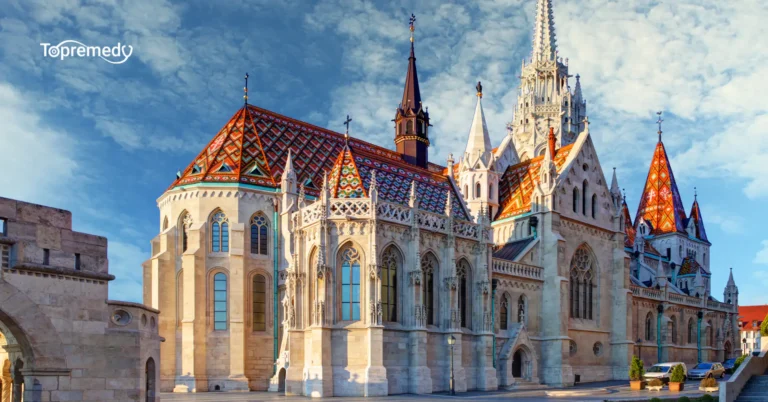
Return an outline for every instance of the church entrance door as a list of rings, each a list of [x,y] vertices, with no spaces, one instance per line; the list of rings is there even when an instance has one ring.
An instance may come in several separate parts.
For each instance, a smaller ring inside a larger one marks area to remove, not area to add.
[[[517,350],[513,355],[512,370],[512,376],[515,378],[521,378],[522,376],[523,353],[521,350]]]

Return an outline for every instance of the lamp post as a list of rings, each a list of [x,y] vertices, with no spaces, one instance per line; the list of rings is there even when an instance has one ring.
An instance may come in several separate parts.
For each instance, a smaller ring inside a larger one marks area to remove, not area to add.
[[[448,339],[448,344],[450,347],[450,378],[449,383],[450,391],[451,395],[455,395],[454,378],[454,347],[456,340],[454,336],[450,335]]]
[[[660,303],[657,307],[658,314],[657,317],[657,363],[662,363],[662,346],[661,331],[662,317],[664,309],[664,305]]]
[[[702,311],[698,311],[700,312],[697,312],[697,362],[700,363],[702,362],[701,353],[702,355],[701,346],[701,324],[704,314]]]
[[[642,339],[640,338],[638,338],[636,342],[638,346],[639,349],[638,356],[642,361]]]

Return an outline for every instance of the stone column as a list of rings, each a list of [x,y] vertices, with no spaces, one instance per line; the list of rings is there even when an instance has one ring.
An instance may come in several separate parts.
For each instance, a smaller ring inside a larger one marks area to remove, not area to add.
[[[632,326],[631,300],[632,294],[629,288],[629,261],[624,250],[623,233],[617,231],[614,241],[611,280],[611,332],[611,355],[612,377],[617,380],[628,380],[628,371],[634,343],[630,335]]]
[[[181,375],[177,376],[173,392],[207,392],[207,378],[205,357],[206,339],[206,281],[204,232],[205,223],[194,224],[187,230],[188,240],[188,247],[182,256],[183,296],[182,342],[181,353]]]
[[[245,365],[245,332],[246,328],[244,311],[246,302],[245,292],[249,285],[246,280],[244,255],[245,235],[244,237],[245,224],[232,222],[230,226],[230,248],[229,259],[230,265],[229,270],[230,284],[229,306],[230,310],[229,323],[229,332],[230,348],[229,352],[230,372],[224,387],[228,391],[249,391],[248,378],[244,375]]]
[[[333,396],[333,379],[331,337],[331,329],[318,326],[313,326],[310,331],[310,335],[309,349],[305,352],[310,363],[305,371],[304,395],[315,398],[329,397]]]
[[[176,339],[179,322],[182,320],[177,311],[177,296],[178,285],[176,279],[176,246],[178,239],[173,234],[178,230],[175,226],[158,235],[152,242],[154,256],[143,264],[145,285],[149,282],[149,286],[145,286],[144,304],[156,309],[163,310],[163,314],[158,317],[158,325],[159,335],[165,338],[165,342],[160,343],[160,379],[159,389],[163,391],[169,391],[173,389],[177,369],[176,364],[177,343]]]
[[[2,385],[2,389],[0,393],[0,402],[11,402],[12,384],[12,380],[10,376],[4,376],[0,377],[0,381]]]
[[[367,332],[368,340],[368,365],[365,370],[364,389],[364,397],[379,396],[384,396],[388,395],[388,381],[386,373],[386,369],[383,364],[383,327],[379,325],[370,325]]]

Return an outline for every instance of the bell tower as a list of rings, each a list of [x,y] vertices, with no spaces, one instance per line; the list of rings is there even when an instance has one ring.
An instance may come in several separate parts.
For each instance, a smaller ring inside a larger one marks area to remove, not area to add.
[[[416,60],[414,50],[414,43],[415,17],[413,13],[410,19],[411,45],[404,90],[401,102],[397,109],[395,119],[395,143],[397,147],[397,152],[401,154],[406,162],[427,169],[429,141],[428,137],[429,115],[422,105],[416,66]]]

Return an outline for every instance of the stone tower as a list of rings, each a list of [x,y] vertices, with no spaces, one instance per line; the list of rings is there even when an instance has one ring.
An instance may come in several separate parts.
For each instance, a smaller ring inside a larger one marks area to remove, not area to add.
[[[572,143],[583,129],[583,120],[586,115],[586,102],[582,99],[580,79],[577,74],[575,87],[572,92],[568,82],[568,60],[558,57],[552,4],[552,0],[538,0],[534,31],[532,56],[530,60],[523,60],[521,70],[521,81],[513,118],[508,127],[520,160],[523,161],[543,154],[548,143],[549,126],[553,127],[558,148]]]
[[[474,117],[470,128],[467,145],[459,169],[459,183],[465,199],[473,215],[477,218],[481,209],[487,212],[489,220],[498,209],[498,192],[499,174],[495,168],[495,160],[481,102],[482,98],[482,86],[479,81],[477,85],[477,102]]]

